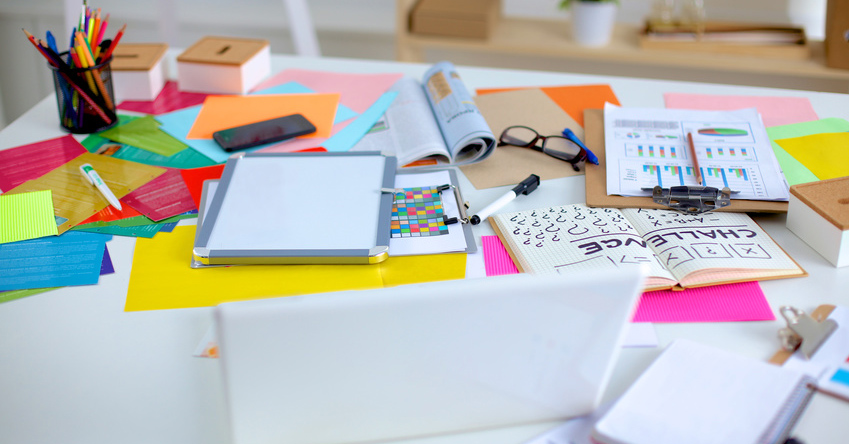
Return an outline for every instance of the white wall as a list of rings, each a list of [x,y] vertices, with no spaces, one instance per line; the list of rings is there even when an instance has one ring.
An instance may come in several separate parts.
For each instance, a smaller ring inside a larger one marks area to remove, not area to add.
[[[288,34],[285,14],[282,2],[273,0],[89,0],[88,5],[110,13],[112,19],[106,35],[112,36],[121,24],[127,23],[128,27],[123,42],[168,41],[173,47],[186,47],[204,35],[222,35],[265,38],[270,41],[272,52],[292,53],[292,44]],[[0,101],[0,127],[4,124],[2,116],[11,121],[52,92],[51,77],[45,63],[27,41],[20,29],[25,28],[37,36],[44,36],[48,29],[56,32],[60,45],[67,41],[69,31],[65,30],[62,0],[2,0],[0,7],[0,38],[4,43],[0,48]],[[395,0],[308,0],[324,55],[361,58],[394,59]],[[824,32],[825,0],[704,0],[709,19],[803,24],[812,39],[821,39]],[[502,0],[505,15],[540,17],[568,17],[568,13],[557,9],[558,0]],[[619,20],[638,24],[649,14],[653,0],[620,0]],[[177,24],[177,34],[167,35],[159,24],[160,8],[168,13],[167,19]]]

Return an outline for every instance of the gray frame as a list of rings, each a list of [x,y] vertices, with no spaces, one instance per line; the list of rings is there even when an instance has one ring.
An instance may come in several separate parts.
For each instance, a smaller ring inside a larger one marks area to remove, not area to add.
[[[196,266],[235,264],[373,264],[385,260],[388,255],[393,194],[383,191],[393,186],[397,167],[396,159],[376,152],[357,152],[353,153],[240,153],[229,159],[206,212],[202,208],[193,251],[193,262]],[[329,220],[329,211],[336,206],[363,210],[344,220],[354,226],[353,232],[339,229],[347,227]],[[344,193],[332,193],[344,184]],[[287,229],[287,225],[296,225],[298,229]]]

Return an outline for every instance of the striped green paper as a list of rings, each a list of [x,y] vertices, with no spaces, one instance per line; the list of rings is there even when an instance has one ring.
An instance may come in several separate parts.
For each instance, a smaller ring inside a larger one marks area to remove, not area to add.
[[[15,194],[0,194],[0,243],[7,243],[31,239],[58,234],[52,198],[52,191],[48,189],[39,191]]]

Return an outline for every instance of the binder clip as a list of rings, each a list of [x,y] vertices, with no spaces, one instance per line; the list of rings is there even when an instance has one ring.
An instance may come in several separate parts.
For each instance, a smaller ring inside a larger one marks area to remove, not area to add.
[[[710,211],[730,205],[730,196],[733,192],[729,188],[725,187],[720,190],[714,187],[696,186],[676,186],[668,188],[663,188],[659,186],[651,187],[653,202],[666,206],[671,209],[681,211],[688,214],[699,214]]]
[[[780,329],[778,333],[784,350],[791,352],[798,349],[806,359],[810,359],[822,344],[837,328],[837,323],[832,319],[826,319],[819,322],[814,319],[803,311],[794,307],[788,306],[783,306],[778,310],[787,322],[787,327]]]

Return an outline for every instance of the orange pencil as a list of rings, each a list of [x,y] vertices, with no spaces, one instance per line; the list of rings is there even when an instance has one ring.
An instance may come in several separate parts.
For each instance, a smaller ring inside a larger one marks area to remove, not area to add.
[[[695,149],[692,133],[688,132],[687,137],[690,152],[694,168],[694,175],[696,180],[699,185],[703,185],[701,173]]]

